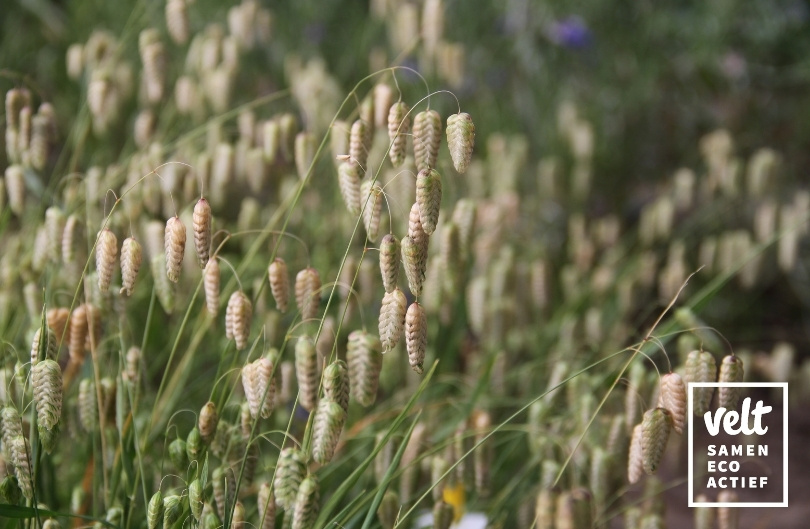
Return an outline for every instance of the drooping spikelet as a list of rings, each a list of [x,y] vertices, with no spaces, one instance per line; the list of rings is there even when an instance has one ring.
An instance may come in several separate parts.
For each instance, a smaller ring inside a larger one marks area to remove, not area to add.
[[[247,345],[252,317],[252,305],[250,300],[244,292],[237,290],[230,297],[227,305],[225,325],[227,339],[234,339],[237,350],[244,349]]]
[[[382,348],[379,338],[365,331],[357,330],[349,334],[346,354],[349,374],[351,395],[359,404],[365,407],[372,405],[376,399],[379,377],[382,364],[382,358],[381,354]]]
[[[667,409],[672,415],[673,428],[677,434],[682,434],[685,423],[686,415],[686,404],[687,402],[686,387],[680,375],[676,373],[669,373],[661,377],[658,406]]]
[[[359,168],[357,164],[351,164],[349,161],[341,163],[338,167],[338,183],[342,198],[350,214],[355,217],[360,213],[361,207],[361,189]]]
[[[274,480],[274,486],[276,501],[277,505],[286,510],[290,510],[294,507],[299,488],[306,472],[306,460],[305,455],[298,449],[289,447],[282,450],[279,456],[276,468]]]
[[[188,41],[190,32],[189,25],[189,19],[186,0],[168,0],[165,9],[165,13],[166,23],[169,35],[176,44],[184,44]]]
[[[18,165],[9,165],[5,171],[5,184],[8,197],[8,205],[12,212],[19,217],[21,216],[25,208],[25,199],[26,191],[23,166]]]
[[[391,292],[384,295],[380,311],[379,320],[379,333],[382,346],[384,352],[389,351],[395,347],[400,340],[405,322],[405,318],[407,306],[407,298],[398,287]]]
[[[388,133],[391,143],[389,151],[389,157],[394,167],[399,167],[404,162],[406,154],[407,135],[410,131],[410,127],[409,106],[402,101],[398,101],[391,106],[388,116]]]
[[[22,421],[17,409],[10,405],[5,405],[0,412],[0,430],[2,433],[2,444],[3,454],[7,460],[13,462],[14,454],[12,447],[12,442],[15,437],[22,436]]]
[[[163,516],[164,506],[162,492],[158,489],[150,499],[147,506],[147,525],[148,529],[157,529],[163,520]]]
[[[152,257],[150,263],[151,271],[154,281],[154,286],[158,300],[166,313],[172,313],[175,305],[175,289],[174,285],[169,279],[166,273],[167,265],[166,255],[161,253]]]
[[[421,224],[423,229],[427,235],[431,235],[435,231],[440,211],[442,191],[441,179],[439,173],[434,169],[423,169],[417,174],[416,193],[416,203],[418,204]]]
[[[204,448],[204,444],[200,435],[199,429],[195,426],[190,431],[186,439],[186,447],[188,459],[192,462],[196,461],[200,461]]]
[[[738,357],[732,354],[724,357],[719,370],[718,382],[723,383],[727,383],[742,382],[744,377],[744,370],[743,361]],[[718,407],[723,407],[729,410],[736,408],[740,397],[740,388],[736,387],[720,387],[718,390]]]
[[[636,483],[641,477],[644,471],[644,460],[642,446],[642,439],[643,435],[642,424],[637,424],[633,430],[629,447],[628,460],[628,480],[630,484]]]
[[[292,529],[308,529],[312,527],[319,512],[320,495],[318,478],[314,475],[308,475],[301,483],[295,499],[292,525]]]
[[[322,465],[327,464],[332,458],[343,428],[346,418],[346,412],[339,403],[328,399],[324,399],[318,403],[314,419],[314,426],[312,442],[312,453],[314,461]]]
[[[276,502],[273,489],[269,483],[263,482],[260,486],[257,496],[258,516],[258,522],[255,526],[259,529],[273,529],[275,526],[275,520]]]
[[[89,379],[83,379],[80,383],[79,387],[78,404],[80,423],[86,432],[91,433],[97,428],[98,422],[98,417],[97,396],[94,382]]]
[[[62,237],[66,220],[62,211],[58,206],[50,206],[45,213],[45,222],[48,244],[48,252],[50,260],[58,261],[61,256],[61,245]]]
[[[12,455],[12,459],[18,483],[24,497],[30,500],[33,496],[33,485],[30,460],[31,451],[29,442],[24,436],[19,435],[11,439],[10,443]]]
[[[316,317],[319,308],[321,283],[319,273],[313,267],[307,267],[299,272],[296,276],[295,285],[295,291],[296,301],[300,311],[303,320],[308,320]]]
[[[45,337],[43,341],[41,334],[42,328],[38,328],[33,337],[31,351],[31,365],[35,366],[40,358],[55,360],[57,356],[59,343],[57,336],[47,324],[45,327]]]
[[[185,471],[189,465],[189,461],[187,453],[187,444],[185,440],[180,438],[177,438],[169,444],[168,450],[169,454],[169,458],[177,470],[181,471]]]
[[[694,350],[688,354],[685,365],[685,382],[713,382],[716,380],[717,370],[714,357],[710,352]],[[696,387],[692,389],[693,393],[693,410],[696,416],[702,416],[709,409],[714,389],[710,387]]]
[[[316,405],[318,394],[317,352],[313,340],[307,336],[301,336],[296,343],[295,352],[295,364],[296,376],[299,388],[299,402],[302,407],[308,411],[312,411]]]
[[[446,131],[448,145],[455,169],[460,173],[464,173],[469,165],[474,145],[475,135],[475,128],[470,115],[466,113],[459,113],[448,116]]]
[[[206,264],[203,272],[206,309],[211,316],[217,315],[220,299],[220,269],[217,258],[209,260]]]
[[[245,523],[245,510],[244,506],[241,501],[237,500],[234,506],[233,512],[231,520],[231,527],[234,529],[244,529]]]
[[[142,263],[142,248],[135,238],[129,237],[122,242],[121,257],[122,283],[121,293],[126,293],[127,297],[131,295],[138,272]]]
[[[400,244],[398,240],[394,235],[389,233],[385,235],[380,244],[380,266],[383,283],[386,292],[392,292],[397,286],[399,270],[399,264]]]
[[[83,361],[85,353],[85,342],[88,335],[88,307],[85,303],[75,308],[72,313],[70,319],[70,328],[69,355],[72,362],[79,364]]]
[[[266,356],[258,359],[251,363],[244,365],[242,372],[242,381],[251,417],[255,419],[259,417],[268,418],[271,414],[274,408],[275,400],[275,379],[273,375],[273,371],[274,367],[271,359]]]
[[[304,131],[299,133],[295,136],[294,151],[296,168],[300,179],[305,179],[315,156],[317,145],[314,135],[308,132]]]
[[[348,367],[345,361],[338,359],[327,366],[324,371],[323,378],[323,382],[325,398],[338,403],[344,411],[348,413],[349,393],[349,382]]]
[[[361,195],[360,205],[363,215],[364,226],[369,240],[374,241],[377,239],[382,212],[383,202],[383,190],[377,185],[372,185],[371,180],[364,180],[361,185]]]
[[[167,222],[165,230],[165,238],[166,272],[167,276],[172,283],[178,283],[179,279],[185,247],[186,239],[186,228],[182,221],[176,216],[170,218]]]
[[[438,152],[441,140],[442,128],[442,121],[440,115],[434,110],[427,110],[417,114],[414,119],[413,130],[413,146],[416,165],[419,171],[437,167]]]
[[[369,125],[361,119],[356,119],[352,125],[350,133],[349,152],[349,158],[348,163],[358,168],[365,173],[366,169],[369,151],[371,147],[371,137]]]
[[[429,240],[429,235],[425,232],[421,222],[419,203],[414,202],[409,213],[408,228],[408,232],[407,234],[417,246],[426,259]]]
[[[285,261],[281,257],[276,257],[270,264],[268,268],[269,285],[278,310],[283,313],[287,310],[289,299],[290,283],[288,269]]]
[[[212,482],[215,502],[220,519],[224,519],[227,511],[233,504],[235,498],[236,488],[236,482],[233,470],[227,467],[217,467],[212,474]]]
[[[79,218],[75,215],[70,215],[66,220],[61,240],[61,250],[62,260],[66,263],[71,263],[74,261],[76,254],[77,240],[79,239],[81,230]]]
[[[211,242],[211,233],[212,229],[211,214],[211,208],[208,202],[205,198],[200,198],[194,207],[192,221],[194,235],[195,247],[199,266],[204,269],[209,259],[209,254]]]
[[[209,401],[201,409],[198,420],[198,429],[203,440],[207,445],[212,441],[216,432],[219,418],[216,406],[213,402]]]
[[[62,406],[62,373],[58,363],[52,359],[48,358],[38,362],[32,369],[32,382],[34,398],[36,405],[38,425],[50,430],[55,428],[60,419]]]
[[[99,290],[103,292],[108,291],[111,280],[117,254],[118,250],[116,237],[111,230],[104,228],[98,235],[98,239],[96,245],[96,267],[98,274],[98,282]]]
[[[402,239],[401,247],[403,264],[408,282],[409,289],[417,297],[421,295],[426,276],[427,260],[427,256],[423,246],[416,243],[409,235]]]
[[[409,359],[409,363],[413,370],[418,374],[422,374],[426,348],[427,344],[427,317],[424,309],[418,302],[414,302],[408,307],[405,319],[405,329],[406,347]]]
[[[70,310],[65,307],[53,307],[55,308],[48,309],[46,313],[47,326],[52,330],[56,338],[57,347],[63,343],[69,343],[69,331],[66,335],[65,331],[69,329],[67,325],[68,319],[70,315]]]
[[[642,429],[642,444],[643,466],[645,474],[654,474],[658,469],[662,457],[666,447],[672,426],[672,416],[670,412],[664,408],[659,408],[650,409],[644,414],[641,425]]]

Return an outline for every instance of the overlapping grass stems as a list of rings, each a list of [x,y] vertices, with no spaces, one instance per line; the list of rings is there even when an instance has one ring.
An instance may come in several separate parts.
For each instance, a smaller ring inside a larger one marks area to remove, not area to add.
[[[123,527],[252,525],[306,527],[408,527],[420,510],[433,510],[439,527],[466,511],[484,511],[500,527],[603,526],[620,516],[627,527],[663,525],[665,483],[644,476],[677,457],[685,381],[727,380],[751,375],[782,381],[791,376],[794,352],[783,343],[770,355],[733,350],[694,315],[724,296],[723,285],[735,279],[749,293],[796,275],[799,244],[806,236],[810,194],[801,190],[789,199],[778,195],[778,155],[767,149],[753,154],[744,176],[728,132],[718,131],[703,138],[704,173],[681,169],[642,207],[637,236],[627,218],[595,214],[586,207],[594,174],[594,130],[571,103],[560,107],[559,132],[567,152],[538,161],[536,181],[527,187],[528,144],[525,138],[478,130],[487,155],[472,159],[472,118],[461,113],[440,119],[424,106],[445,109],[443,90],[406,102],[408,68],[387,68],[361,80],[340,103],[324,112],[335,84],[318,62],[290,67],[291,91],[307,126],[300,131],[282,90],[229,110],[241,52],[263,40],[266,11],[250,1],[232,9],[230,34],[214,26],[195,35],[200,58],[176,79],[174,99],[168,95],[171,49],[155,29],[144,29],[138,42],[144,88],[138,109],[128,107],[126,59],[109,71],[110,60],[124,57],[114,36],[98,32],[67,53],[68,71],[86,83],[86,102],[57,161],[53,160],[52,107],[45,102],[36,112],[29,92],[15,89],[6,100],[6,149],[11,166],[5,171],[0,232],[3,249],[2,479],[0,515],[34,526],[91,522]],[[392,23],[391,38],[430,54],[443,47],[439,0],[425,2],[424,43]],[[127,162],[75,175],[87,145],[110,149]],[[191,39],[183,1],[166,5],[168,35],[179,46]],[[135,145],[116,145],[113,131],[131,118]],[[241,140],[233,147],[222,128],[236,122]],[[393,17],[413,17],[416,4],[404,3]],[[260,143],[256,113],[283,111],[262,123]],[[717,401],[733,407],[739,395],[724,391]],[[627,487],[644,478],[643,502]],[[717,513],[725,527],[733,527],[733,512]],[[139,267],[142,242],[152,267]],[[205,47],[218,46],[215,59],[203,59]],[[324,168],[328,143],[336,166]],[[28,314],[10,309],[22,297]],[[120,254],[123,289],[115,284]],[[297,277],[293,309],[289,277]],[[712,406],[710,393],[700,398],[701,408]],[[381,267],[372,261],[379,238]],[[413,146],[404,133],[413,121]],[[449,147],[435,154],[443,136]],[[207,132],[206,146],[193,145]]]

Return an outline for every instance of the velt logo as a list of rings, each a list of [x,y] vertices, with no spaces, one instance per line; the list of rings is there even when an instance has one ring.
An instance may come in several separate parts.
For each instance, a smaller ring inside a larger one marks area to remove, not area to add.
[[[689,507],[787,507],[787,453],[787,383],[690,383],[688,387]],[[695,417],[693,410],[693,396],[695,388],[734,388],[741,396],[737,409],[718,408],[704,413],[703,417]],[[726,498],[735,498],[734,502],[728,502]]]

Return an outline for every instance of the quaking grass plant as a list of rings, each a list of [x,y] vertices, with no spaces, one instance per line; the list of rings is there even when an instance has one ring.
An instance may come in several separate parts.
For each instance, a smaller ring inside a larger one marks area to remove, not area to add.
[[[171,0],[160,23],[145,26],[134,16],[122,38],[98,29],[66,51],[66,69],[83,94],[79,112],[58,114],[44,96],[21,81],[6,94],[5,149],[8,162],[0,192],[2,382],[0,514],[13,526],[212,527],[412,527],[428,511],[436,528],[464,522],[464,512],[483,512],[494,527],[664,526],[663,489],[679,484],[675,459],[682,444],[684,381],[742,380],[754,365],[758,376],[782,381],[790,375],[795,353],[784,343],[770,355],[737,351],[698,317],[732,280],[750,294],[796,273],[810,205],[810,193],[779,193],[779,156],[764,148],[743,163],[725,130],[701,139],[702,168],[677,170],[642,208],[637,221],[591,208],[596,132],[572,103],[561,104],[557,130],[565,149],[557,156],[531,160],[526,137],[479,130],[451,92],[433,90],[410,66],[388,66],[359,81],[344,97],[323,61],[287,58],[288,89],[270,92],[248,56],[270,43],[270,10],[248,0],[229,9],[226,25],[198,23],[193,4]],[[444,40],[443,3],[429,0],[422,5],[377,3],[390,40],[435,68],[449,85],[464,71],[458,45]],[[675,477],[644,477],[670,465]],[[732,407],[739,396],[725,392],[719,402]],[[726,527],[734,527],[733,513],[721,512]],[[709,393],[699,398],[702,409],[713,405]]]

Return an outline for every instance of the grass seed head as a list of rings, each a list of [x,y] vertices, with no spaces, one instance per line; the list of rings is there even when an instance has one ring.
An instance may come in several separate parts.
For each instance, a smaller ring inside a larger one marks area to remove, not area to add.
[[[406,156],[407,136],[410,131],[410,118],[408,114],[410,109],[408,105],[401,100],[391,105],[388,115],[388,133],[391,144],[388,154],[393,166],[398,167],[402,165]]]
[[[96,245],[96,267],[98,274],[98,284],[100,291],[104,292],[108,291],[110,285],[118,250],[116,237],[111,230],[105,228],[99,233]]]
[[[177,438],[169,444],[168,451],[171,462],[178,471],[183,472],[187,469],[189,462],[187,452],[187,445],[186,441],[180,438]]]
[[[163,503],[163,528],[171,528],[180,518],[183,512],[182,497],[177,495],[172,495],[164,498]]]
[[[384,236],[380,244],[380,267],[383,284],[386,292],[392,292],[397,286],[399,271],[400,242],[394,235],[390,233]]]
[[[263,482],[260,486],[257,496],[258,512],[258,521],[257,528],[262,529],[274,529],[275,523],[276,502],[273,489],[268,482]]]
[[[292,525],[292,529],[308,529],[313,526],[319,512],[320,506],[320,488],[318,478],[314,475],[308,475],[301,483],[296,496],[294,505]]]
[[[374,109],[373,126],[381,128],[386,128],[389,114],[393,101],[394,92],[390,85],[386,83],[377,83],[373,89],[373,105]]]
[[[300,311],[303,320],[309,320],[315,318],[319,309],[321,281],[319,273],[313,267],[307,267],[299,272],[296,276],[295,285],[295,291],[296,301]]]
[[[423,229],[427,235],[431,235],[435,231],[440,211],[442,192],[441,178],[438,172],[434,169],[424,169],[419,171],[417,176],[416,191],[416,202],[418,205],[421,224]]]
[[[69,343],[70,339],[69,334],[68,320],[70,315],[70,310],[65,307],[55,307],[47,310],[46,315],[47,325],[53,332],[56,338],[58,347],[62,342]]]
[[[169,35],[174,42],[179,45],[185,44],[189,40],[190,30],[189,17],[187,7],[186,0],[168,0],[166,4],[165,11],[166,24]]]
[[[344,161],[338,167],[338,182],[341,195],[349,213],[355,217],[361,212],[361,180],[358,166],[350,161]]]
[[[147,523],[148,529],[157,529],[162,524],[164,507],[163,496],[160,489],[153,494],[148,503],[147,510]]]
[[[169,279],[166,272],[168,266],[166,256],[162,253],[152,256],[150,263],[151,271],[154,281],[154,286],[157,297],[164,311],[169,314],[173,312],[175,304],[175,286]]]
[[[644,414],[642,422],[642,435],[641,444],[643,460],[643,468],[645,473],[649,475],[656,473],[666,447],[672,427],[672,415],[667,409],[659,407],[649,410]]]
[[[424,308],[417,302],[413,302],[407,310],[405,321],[405,327],[406,347],[411,368],[418,374],[422,375],[427,343],[427,317]]]
[[[307,336],[301,336],[296,343],[295,350],[295,368],[299,389],[299,403],[305,410],[312,411],[315,407],[318,396],[318,373],[317,354],[315,345],[311,338]]]
[[[658,406],[667,409],[671,414],[673,422],[673,428],[677,434],[682,434],[685,423],[686,413],[686,387],[681,376],[676,373],[670,373],[661,377]]]
[[[387,352],[393,349],[397,345],[400,340],[405,322],[405,317],[407,306],[407,299],[403,292],[398,288],[391,292],[384,295],[380,311],[379,322],[379,331],[380,339],[382,344],[383,352]]]
[[[346,354],[349,374],[351,396],[362,406],[367,407],[373,404],[376,398],[382,361],[382,345],[379,338],[365,331],[355,330],[349,334]]]
[[[629,447],[628,460],[628,481],[631,485],[637,483],[643,474],[644,468],[643,464],[644,460],[642,446],[642,440],[643,434],[642,425],[638,424],[633,429]]]
[[[306,471],[306,459],[303,453],[295,448],[289,447],[282,450],[279,456],[275,471],[274,486],[276,502],[279,506],[288,511],[294,508],[299,488],[304,478]]]
[[[131,295],[142,261],[142,248],[135,238],[129,237],[122,242],[121,257],[122,283],[121,293],[126,293],[127,297]]]
[[[700,350],[695,350],[688,353],[685,364],[685,382],[715,382],[717,375],[717,369],[714,357],[711,353]],[[705,412],[709,410],[714,389],[710,387],[693,388],[693,408],[695,415],[702,416]]]
[[[242,371],[242,376],[243,386],[252,418],[268,418],[271,414],[275,405],[275,379],[273,375],[274,368],[273,361],[266,356],[258,359],[244,367]]]
[[[285,261],[281,257],[276,257],[270,264],[268,268],[269,285],[278,310],[283,313],[287,310],[289,301],[290,287],[290,283],[288,269]]]
[[[199,461],[204,449],[204,444],[198,428],[195,426],[189,433],[186,440],[186,444],[187,454],[190,462]]]
[[[23,435],[19,435],[10,440],[11,451],[13,455],[12,461],[18,483],[24,497],[30,501],[33,497],[33,485],[30,461],[31,449],[28,441]]]
[[[8,205],[12,212],[19,217],[23,214],[25,207],[26,189],[25,184],[23,167],[19,165],[9,165],[5,171],[5,184],[7,195]]]
[[[42,341],[41,334],[42,329],[38,328],[33,337],[31,351],[31,366],[36,366],[40,358],[47,359],[56,360],[58,353],[58,348],[59,344],[57,336],[47,324],[45,327],[45,339]]]
[[[169,218],[166,224],[165,235],[166,275],[172,283],[178,283],[185,249],[186,237],[186,228],[182,221],[176,216]]]
[[[441,141],[442,129],[442,121],[440,115],[434,110],[427,110],[417,114],[414,119],[413,130],[413,142],[414,156],[417,168],[420,171],[437,167],[438,154]]]
[[[304,180],[314,159],[317,147],[317,143],[314,135],[308,132],[299,132],[295,137],[295,143],[294,147],[296,168],[300,179]]]
[[[345,412],[348,413],[349,393],[350,393],[349,382],[348,367],[345,361],[338,359],[327,366],[324,371],[323,378],[323,382],[325,398],[338,403]]]
[[[32,380],[33,392],[39,425],[49,430],[55,429],[60,419],[62,407],[62,373],[59,364],[51,358],[47,358],[38,362],[32,369]]]
[[[723,383],[742,382],[744,377],[744,370],[743,361],[738,357],[734,355],[728,355],[723,358],[720,368],[718,378],[718,382]],[[740,397],[740,388],[736,387],[720,387],[718,390],[718,406],[731,410],[736,408]]]
[[[237,290],[230,296],[226,311],[226,335],[228,339],[234,339],[237,350],[242,350],[247,346],[252,318],[252,305],[250,300],[244,292]]]
[[[463,174],[469,165],[474,147],[475,135],[475,128],[471,116],[466,113],[459,113],[448,116],[446,131],[448,145],[453,163],[456,171]]]
[[[192,224],[194,234],[195,248],[199,266],[204,269],[209,259],[212,231],[212,217],[210,203],[204,198],[200,198],[193,209]]]
[[[45,213],[45,224],[48,242],[48,254],[50,259],[57,262],[61,256],[61,243],[66,221],[65,217],[61,209],[57,206],[50,206]]]
[[[312,443],[312,454],[314,461],[322,465],[327,464],[332,458],[346,420],[347,415],[345,410],[338,402],[327,399],[319,401],[315,412]]]
[[[363,212],[363,216],[364,226],[369,240],[375,241],[378,237],[383,205],[383,190],[377,185],[372,184],[370,180],[364,180],[361,185],[361,197],[360,206]]]
[[[209,401],[201,409],[198,420],[198,427],[202,440],[207,444],[212,441],[217,430],[217,426],[219,421],[219,417],[216,406],[213,402]]]
[[[370,125],[361,119],[356,119],[351,126],[349,141],[349,158],[348,163],[361,171],[366,172],[369,152],[371,145],[371,140]]]
[[[216,315],[218,311],[220,300],[220,268],[217,259],[211,259],[206,264],[203,272],[205,300],[207,312],[212,316]]]
[[[426,276],[427,266],[427,254],[424,246],[419,244],[411,236],[407,236],[402,239],[401,245],[402,259],[410,291],[417,297],[421,295]]]

